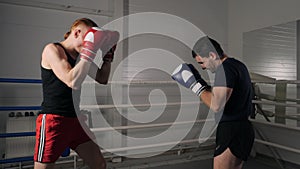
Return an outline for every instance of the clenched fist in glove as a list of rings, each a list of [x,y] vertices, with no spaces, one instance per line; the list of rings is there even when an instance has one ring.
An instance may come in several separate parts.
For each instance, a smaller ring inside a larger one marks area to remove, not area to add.
[[[116,47],[116,45],[115,45],[111,48],[110,49],[106,54],[103,54],[103,61],[106,62],[112,62],[114,58],[114,54]]]
[[[106,38],[100,49],[101,49],[102,53],[105,54],[107,53],[112,49],[114,53],[115,48],[119,39],[119,32],[115,31],[105,30]]]
[[[101,49],[102,51],[102,53],[106,53],[110,50],[109,49],[116,45],[118,40],[119,40],[119,33],[116,31],[104,30],[100,28],[96,27],[92,27],[91,29],[87,31],[84,37],[83,43],[83,47],[80,53],[80,58],[90,62],[92,62],[94,59],[98,50]]]
[[[91,29],[87,31],[84,37],[83,43],[83,47],[80,53],[80,58],[85,60],[91,62],[93,61],[99,48],[102,46],[105,41],[106,37],[106,33],[100,28],[96,27],[92,27]]]
[[[200,96],[203,91],[211,87],[204,81],[199,73],[192,64],[182,63],[184,64],[180,64],[174,71],[171,76],[173,80],[177,81],[179,83],[183,86],[192,90],[198,96]]]

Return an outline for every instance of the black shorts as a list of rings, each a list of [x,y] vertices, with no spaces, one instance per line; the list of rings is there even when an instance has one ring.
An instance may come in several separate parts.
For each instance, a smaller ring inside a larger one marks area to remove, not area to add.
[[[221,154],[228,148],[230,148],[231,152],[238,158],[246,162],[250,154],[253,144],[255,135],[254,132],[253,127],[250,121],[247,120],[245,121],[222,122],[218,125],[217,129],[216,136],[216,148],[214,153],[214,157],[215,157]]]

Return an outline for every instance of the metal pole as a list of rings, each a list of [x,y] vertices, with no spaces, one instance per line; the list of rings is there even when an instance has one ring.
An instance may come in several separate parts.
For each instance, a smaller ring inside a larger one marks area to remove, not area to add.
[[[300,56],[300,20],[297,20],[296,23],[296,65],[297,69],[296,76],[297,80],[300,80],[300,58],[299,60]],[[296,85],[297,89],[296,88],[297,95],[297,99],[299,99],[300,97],[300,84],[298,84]],[[297,120],[297,125],[299,128],[300,124],[300,120]],[[300,108],[297,108],[297,114],[300,114]],[[300,101],[298,101],[297,104],[300,104]]]
[[[287,84],[285,83],[279,83],[277,84],[276,85],[276,98],[277,102],[284,103],[286,102],[283,100],[286,100]],[[275,117],[275,123],[278,123],[285,124],[286,122],[285,118],[281,117],[280,116],[282,116],[286,115],[286,108],[285,106],[281,106],[277,105],[276,107],[275,105],[275,114],[279,116],[276,116]]]

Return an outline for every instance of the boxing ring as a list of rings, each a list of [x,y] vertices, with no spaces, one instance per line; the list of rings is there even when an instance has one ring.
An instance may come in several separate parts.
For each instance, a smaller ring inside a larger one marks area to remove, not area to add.
[[[184,149],[198,148],[199,138],[180,141],[179,145],[176,141],[172,142],[165,142],[157,144],[142,145],[113,148],[109,149],[101,150],[105,157],[111,157],[113,152],[114,153],[132,150],[137,150],[153,148],[158,147],[168,146],[176,144],[178,145],[172,149],[172,151],[176,151],[180,152]],[[173,125],[186,125],[192,123],[203,123],[207,120],[198,120],[194,121],[168,122],[153,124],[134,125],[122,126],[107,127],[97,128],[89,128],[95,133],[99,132],[122,131],[133,129],[150,129],[163,127],[167,127]],[[40,85],[42,80],[32,79],[20,79],[0,78],[0,85],[4,83],[7,84],[27,84]],[[0,109],[1,113],[5,112],[16,111],[40,111],[42,106],[1,106]],[[24,131],[22,132],[12,132],[0,133],[0,139],[14,138],[35,137],[35,131]],[[20,168],[22,167],[22,162],[33,161],[33,156],[24,156],[22,157],[6,158],[0,160],[0,164],[14,163],[18,163]],[[86,109],[112,109],[117,107],[122,109],[127,108],[132,106],[127,104],[118,105],[109,104],[105,105],[85,105],[80,107]],[[134,107],[143,107],[152,106],[156,107],[165,106],[177,106],[182,103],[177,102],[172,103],[162,104],[135,104]],[[72,151],[67,155],[70,157],[74,157],[74,161],[77,161],[77,154]],[[137,84],[141,84],[146,85],[152,84],[154,82],[137,82]],[[190,105],[197,104],[197,102],[190,102],[185,105]],[[159,82],[159,84],[165,85],[171,82]],[[210,137],[212,138],[208,138],[209,141],[213,141],[215,137]],[[121,84],[124,82],[116,82]]]
[[[251,119],[256,131],[255,147],[260,147],[255,150],[255,153],[262,153],[261,151],[269,152],[277,162],[280,167],[284,168],[282,160],[288,161],[294,163],[300,163],[297,159],[290,159],[289,157],[291,153],[295,157],[300,157],[300,143],[293,141],[291,145],[288,141],[291,137],[300,138],[300,115],[296,113],[292,114],[286,114],[286,108],[300,109],[299,99],[292,99],[287,97],[286,91],[288,84],[296,85],[300,84],[298,81],[275,81],[253,81],[253,84],[262,84],[275,85],[276,90],[283,90],[285,94],[276,94],[273,96],[256,91],[256,96],[253,101],[256,111],[255,119]],[[163,142],[158,144],[154,144],[130,146],[101,150],[105,158],[119,158],[114,153],[132,150],[137,150],[161,147],[164,146],[178,144],[169,151],[171,152],[176,152],[178,156],[186,150],[195,149],[199,148],[199,138],[182,140],[180,143],[174,142]],[[91,130],[96,133],[116,131],[126,131],[132,129],[152,129],[174,125],[184,125],[192,123],[201,124],[212,119],[198,119],[194,121],[168,122],[149,124],[106,127],[97,128],[91,127]],[[2,167],[6,164],[13,163],[18,164],[17,168],[23,168],[23,162],[33,162],[33,156],[21,156],[23,157],[4,158],[0,160]],[[42,80],[34,79],[22,79],[0,78],[0,84],[27,84],[40,85]],[[0,133],[0,139],[34,137],[36,132],[32,131],[23,131],[21,132],[4,132]],[[2,105],[0,108],[0,113],[12,111],[38,111],[42,108],[39,106],[6,106]],[[126,104],[119,105],[109,104],[105,104],[101,105],[85,105],[81,107],[84,109],[100,109],[127,108],[131,106]],[[66,162],[73,163],[75,169],[79,160],[77,154],[71,150],[71,153],[67,153],[63,158],[70,158],[72,159]],[[141,84],[154,85],[165,85],[174,82],[146,82],[140,81],[135,84],[137,85]],[[213,134],[210,138],[206,138],[207,144],[212,150],[215,137],[214,138]],[[147,104],[139,104],[133,105],[136,107],[161,106],[167,104]],[[183,103],[179,102],[175,102],[171,103],[167,103],[168,106],[177,106]],[[185,105],[194,105],[198,102],[186,102]],[[286,121],[294,121],[293,125],[286,124]],[[58,163],[63,162],[64,161],[58,161]]]
[[[41,106],[1,106],[0,108],[0,112],[2,113],[6,111],[39,111],[41,110]],[[16,138],[33,137],[36,135],[35,131],[29,131],[25,132],[16,132],[4,133],[0,133],[0,139],[9,138]],[[4,83],[23,84],[41,84],[41,80],[35,79],[20,79],[4,78],[0,78],[0,83]],[[0,164],[13,163],[20,163],[20,167],[22,166],[20,162],[33,161],[33,156],[24,156],[22,157],[17,157],[13,158],[3,159],[0,160]],[[62,154],[63,156],[66,155],[67,151]],[[34,115],[29,115],[32,116],[36,116]]]

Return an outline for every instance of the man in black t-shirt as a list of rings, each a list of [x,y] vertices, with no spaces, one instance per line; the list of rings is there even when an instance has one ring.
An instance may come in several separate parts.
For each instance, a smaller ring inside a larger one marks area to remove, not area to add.
[[[194,46],[192,52],[192,56],[200,65],[203,70],[208,70],[215,74],[214,84],[212,88],[203,80],[197,70],[190,64],[181,64],[173,73],[171,77],[185,87],[189,88],[198,95],[203,102],[205,104],[220,117],[216,134],[216,146],[214,156],[214,169],[239,169],[243,167],[243,162],[247,160],[252,148],[254,140],[254,133],[252,125],[248,119],[252,109],[252,93],[251,80],[246,66],[241,62],[233,58],[228,57],[223,51],[218,42],[206,36],[198,40]]]

